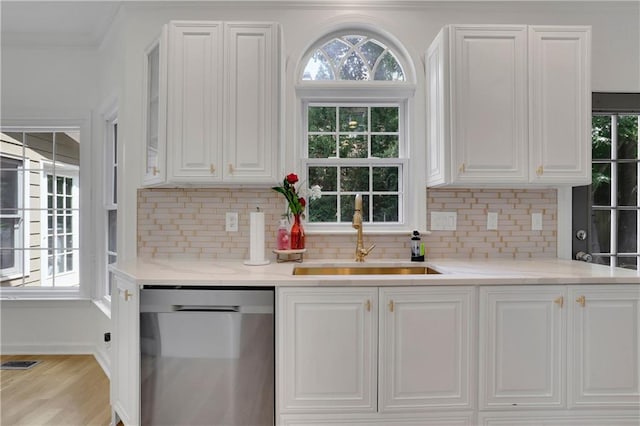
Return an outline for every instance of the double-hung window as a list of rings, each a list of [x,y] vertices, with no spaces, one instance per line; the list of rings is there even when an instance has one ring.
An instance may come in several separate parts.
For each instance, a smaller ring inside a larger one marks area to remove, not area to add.
[[[404,230],[413,225],[410,203],[412,196],[409,180],[410,164],[409,157],[410,147],[407,130],[409,101],[413,93],[413,84],[407,82],[408,59],[400,53],[401,49],[369,33],[349,30],[333,34],[319,41],[304,57],[298,88],[302,117],[300,153],[302,175],[309,187],[319,184],[323,196],[308,203],[306,230],[313,231],[349,229],[353,217],[355,194],[361,194],[363,199],[363,219],[369,231],[384,231]]]
[[[80,205],[79,178],[80,156],[80,129],[73,128],[25,131],[21,129],[4,129],[0,134],[0,172],[1,176],[0,193],[0,216],[2,244],[0,254],[2,264],[0,286],[4,289],[36,290],[46,288],[51,290],[62,288],[77,292],[79,287]]]

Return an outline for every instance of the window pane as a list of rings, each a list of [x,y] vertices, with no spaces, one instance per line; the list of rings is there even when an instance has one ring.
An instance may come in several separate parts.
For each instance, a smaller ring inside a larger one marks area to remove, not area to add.
[[[342,135],[340,138],[340,158],[368,158],[368,143],[366,135]]]
[[[336,121],[336,107],[320,106],[310,106],[308,109],[308,130],[311,132],[334,132],[336,129],[335,125]]]
[[[310,135],[308,139],[308,158],[328,158],[337,157],[336,148],[336,141],[335,136],[331,135]]]
[[[350,80],[354,81],[363,80],[370,80],[369,68],[361,58],[353,51],[347,58],[340,69],[340,80]]]
[[[341,183],[340,185],[341,191],[357,192],[358,191],[369,191],[369,167],[341,167]]]
[[[10,249],[6,249],[2,248],[4,249],[0,249],[0,269],[4,269],[13,268],[16,266],[16,252]],[[3,246],[4,248],[5,238],[4,231],[3,231],[2,240]],[[4,277],[4,272],[3,275]]]
[[[397,61],[393,55],[389,51],[383,55],[383,56],[376,69],[374,75],[374,80],[400,81],[404,81],[404,75],[402,69]]]
[[[637,175],[638,165],[634,161],[633,163],[618,163],[618,188],[617,193],[619,206],[636,206],[638,201],[638,173]]]
[[[70,252],[66,254],[66,271],[72,271],[73,269],[73,252]]]
[[[398,107],[371,107],[371,126],[373,132],[398,132],[398,116],[399,112]]]
[[[638,258],[635,256],[631,257],[618,257],[617,262],[617,266],[629,269],[637,270],[638,262]]]
[[[310,200],[309,205],[309,222],[316,222],[320,223],[325,222],[336,222],[337,218],[337,195],[323,195],[320,199]]]
[[[326,56],[321,50],[317,50],[310,59],[307,64],[303,73],[303,80],[335,80],[335,77],[329,61]]]
[[[327,56],[335,66],[338,66],[341,61],[346,55],[350,49],[350,48],[346,43],[338,39],[334,39],[324,45],[322,49],[326,52]]]
[[[108,251],[113,252],[117,252],[117,210],[108,210]]]
[[[18,226],[20,219],[18,218],[0,218],[0,245],[3,249],[1,253],[1,269],[11,268],[15,267],[16,255],[13,249],[22,245],[17,237]],[[10,250],[5,250],[8,248],[13,248]]]
[[[328,191],[337,191],[337,167],[308,167],[308,176],[309,186],[318,185],[322,188],[323,193]],[[323,194],[322,199],[326,196]]]
[[[109,255],[108,258],[108,264],[111,264],[116,263],[117,260],[117,256],[113,255]]]
[[[398,222],[399,213],[398,212],[398,195],[374,195],[373,200],[374,222]]]
[[[618,117],[617,129],[618,135],[617,143],[618,149],[618,159],[638,159],[638,115],[622,115]]]
[[[637,211],[633,210],[620,210],[618,213],[618,231],[617,236],[618,247],[617,249],[618,253],[636,253],[638,249],[637,244]]]
[[[399,167],[373,167],[373,191],[398,191],[398,187]],[[374,211],[375,209],[375,201],[374,203]]]
[[[340,222],[352,222],[355,209],[355,195],[343,195],[340,197],[341,207],[341,213]],[[362,213],[363,222],[369,222],[369,195],[362,195]]]
[[[399,145],[398,136],[392,135],[372,135],[371,140],[371,156],[375,158],[399,158]]]
[[[592,159],[611,159],[611,116],[598,116],[592,116]]]
[[[594,163],[592,166],[592,189],[593,204],[597,206],[611,206],[611,164],[600,164]]]
[[[384,51],[384,47],[383,47],[375,41],[369,40],[361,46],[360,50],[362,54],[370,68],[373,68],[378,58]]]
[[[593,263],[598,264],[606,265],[610,265],[611,260],[610,256],[593,256]]]
[[[56,194],[59,195],[64,194],[64,178],[61,177],[57,177],[56,180]],[[58,200],[59,204],[57,205],[61,205],[60,201],[61,199],[59,196]]]
[[[339,113],[339,128],[341,132],[364,132],[368,131],[368,107],[341,107]]]
[[[593,226],[595,229],[595,234],[592,243],[593,247],[592,252],[597,253],[610,253],[611,212],[610,210],[595,210],[593,213]]]

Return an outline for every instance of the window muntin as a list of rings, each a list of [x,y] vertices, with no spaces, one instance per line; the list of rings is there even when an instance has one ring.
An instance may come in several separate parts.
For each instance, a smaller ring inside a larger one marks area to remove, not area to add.
[[[355,194],[363,194],[363,221],[371,224],[380,223],[397,225],[404,223],[404,190],[403,185],[407,164],[401,127],[403,109],[400,104],[382,103],[309,103],[306,107],[306,156],[303,160],[309,185],[319,185],[322,189],[322,198],[308,202],[308,222],[322,224],[343,224],[352,221]]]
[[[640,176],[640,161],[638,155],[640,140],[638,134],[640,114],[594,114],[592,121],[592,204],[593,216],[592,251],[594,262],[640,270],[640,197],[638,189],[638,176]]]
[[[2,247],[3,255],[23,259],[23,269],[19,274],[11,276],[3,274],[0,286],[5,287],[31,289],[36,288],[79,287],[79,193],[80,133],[78,127],[63,130],[45,131],[5,131],[0,134],[1,144],[0,155],[5,158],[12,158],[22,162],[22,170],[17,173],[19,197],[22,201],[17,208],[24,238],[15,238],[12,245]],[[4,163],[1,170],[3,174],[12,170]],[[3,205],[2,214],[8,212]],[[69,176],[73,181],[64,180]]]
[[[315,50],[307,62],[303,72],[302,80],[313,80],[317,81],[326,80],[333,81],[337,80],[364,81],[406,81],[405,72],[394,54],[385,44],[378,40],[362,35],[341,35],[333,38]]]

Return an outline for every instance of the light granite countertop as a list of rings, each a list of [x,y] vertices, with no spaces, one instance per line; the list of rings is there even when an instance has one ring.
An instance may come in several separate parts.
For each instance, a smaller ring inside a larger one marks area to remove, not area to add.
[[[555,259],[521,260],[471,260],[435,259],[424,262],[386,261],[373,260],[363,263],[334,260],[276,263],[260,266],[249,266],[238,260],[198,260],[153,258],[112,266],[113,271],[134,280],[140,285],[231,286],[394,286],[421,285],[530,285],[573,284],[640,284],[640,272],[636,271],[575,261]],[[308,276],[292,275],[293,268],[303,266],[430,266],[441,274],[417,275],[322,275]]]

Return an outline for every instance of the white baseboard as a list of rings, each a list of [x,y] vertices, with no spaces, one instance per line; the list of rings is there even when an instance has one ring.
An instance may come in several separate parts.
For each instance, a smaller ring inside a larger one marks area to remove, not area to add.
[[[102,347],[94,345],[64,344],[3,344],[0,351],[1,355],[57,355],[82,354],[93,355],[96,360],[101,367],[108,378],[110,378],[110,358],[108,352]]]

